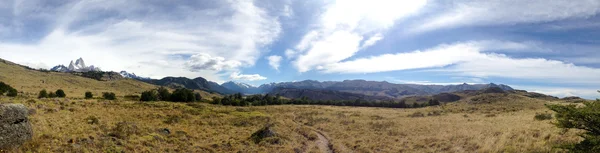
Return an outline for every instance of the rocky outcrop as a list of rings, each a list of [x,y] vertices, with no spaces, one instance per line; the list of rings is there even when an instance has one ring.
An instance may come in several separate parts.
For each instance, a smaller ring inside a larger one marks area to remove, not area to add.
[[[28,119],[28,109],[24,105],[20,104],[0,104],[0,149],[8,149],[12,148],[17,147],[28,141],[32,139],[33,132],[30,123]]]

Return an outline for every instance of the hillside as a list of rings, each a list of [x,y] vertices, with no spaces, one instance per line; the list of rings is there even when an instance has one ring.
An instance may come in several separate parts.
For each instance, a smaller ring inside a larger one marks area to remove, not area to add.
[[[68,73],[33,70],[21,65],[0,59],[0,81],[9,84],[19,91],[27,95],[36,96],[40,90],[45,89],[49,91],[54,91],[58,89],[63,89],[66,93],[68,97],[84,97],[84,93],[87,91],[91,91],[95,95],[101,95],[102,92],[113,92],[119,96],[134,94],[139,94],[143,91],[157,88],[157,86],[133,79],[127,79],[127,78],[108,81],[100,81],[93,79]],[[200,92],[203,97],[208,97],[219,96],[214,94],[210,94],[206,92]]]
[[[333,90],[313,89],[306,89],[284,88],[278,88],[269,93],[271,95],[280,95],[280,96],[292,99],[300,99],[305,97],[311,100],[353,100],[351,101],[360,99],[373,102],[374,101],[390,100],[392,99],[387,97],[381,96],[371,96],[346,92],[342,92]]]
[[[208,92],[216,92],[222,94],[232,94],[237,92],[228,89],[222,86],[217,83],[210,81],[207,80],[201,77],[198,77],[194,79],[190,79],[185,77],[164,77],[166,78],[158,79],[140,79],[140,81],[146,82],[151,84],[170,87],[175,88],[179,88],[181,87],[189,89],[200,90]]]

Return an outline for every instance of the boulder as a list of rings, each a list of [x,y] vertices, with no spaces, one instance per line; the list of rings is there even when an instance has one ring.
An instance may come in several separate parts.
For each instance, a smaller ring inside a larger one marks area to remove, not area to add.
[[[8,149],[17,147],[28,141],[32,139],[33,132],[30,123],[28,119],[28,109],[24,105],[20,104],[0,104],[0,149]]]

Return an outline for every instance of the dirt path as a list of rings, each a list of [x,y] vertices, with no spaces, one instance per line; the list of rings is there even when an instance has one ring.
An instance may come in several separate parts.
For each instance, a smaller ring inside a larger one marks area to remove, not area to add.
[[[296,120],[296,116],[293,112],[292,114],[293,116],[293,122],[301,126],[303,126],[307,127],[317,134],[318,138],[315,140],[315,144],[322,153],[333,153],[333,151],[331,147],[332,146],[329,139],[320,131],[309,126],[307,126],[297,122]],[[304,146],[307,147],[309,146]]]
[[[333,153],[333,152],[330,146],[332,146],[331,145],[328,139],[319,131],[314,130],[315,133],[317,134],[318,138],[315,142],[316,142],[316,145],[322,153]]]

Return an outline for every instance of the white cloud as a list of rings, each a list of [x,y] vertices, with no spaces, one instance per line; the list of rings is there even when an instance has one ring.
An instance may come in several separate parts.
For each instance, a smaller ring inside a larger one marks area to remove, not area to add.
[[[357,52],[361,49],[374,44],[383,38],[382,35],[386,30],[393,26],[396,21],[403,18],[414,14],[422,8],[428,2],[425,0],[403,1],[373,0],[369,1],[349,0],[337,0],[328,5],[325,12],[321,15],[314,27],[314,29],[305,34],[301,41],[292,49],[286,51],[287,58],[297,58],[293,63],[299,72],[304,72],[321,67],[326,64],[338,62],[353,56]]]
[[[544,22],[574,18],[585,18],[593,16],[600,12],[600,1],[594,0],[578,0],[574,1],[570,0],[505,0],[483,1],[459,0],[455,0],[447,3],[445,1],[438,4],[440,11],[436,13],[431,17],[425,18],[423,22],[419,22],[412,28],[412,32],[421,32],[444,28],[451,28],[465,26],[498,25],[506,25],[522,23],[529,23]]]
[[[268,78],[262,76],[258,74],[241,74],[238,72],[232,72],[229,78],[235,80],[253,81],[264,80]]]
[[[207,54],[202,53],[191,56],[190,59],[186,62],[186,66],[190,68],[191,72],[192,71],[211,70],[218,71],[237,68],[237,67],[241,66],[241,63],[237,61],[227,61],[222,57],[213,57]]]
[[[3,58],[19,63],[32,63],[42,61],[47,65],[67,64],[70,60],[82,57],[89,63],[99,66],[106,70],[120,71],[125,70],[144,76],[156,77],[163,77],[167,75],[193,77],[201,76],[214,81],[220,81],[219,71],[235,71],[242,67],[253,66],[263,53],[262,49],[270,44],[277,38],[281,31],[280,23],[276,17],[271,16],[264,9],[256,7],[253,1],[244,0],[218,1],[207,8],[197,8],[198,6],[170,3],[166,6],[159,4],[144,3],[136,1],[77,1],[54,7],[49,7],[57,5],[48,5],[23,3],[17,6],[19,15],[10,17],[25,21],[36,21],[27,24],[40,24],[48,27],[47,33],[43,30],[39,31],[43,37],[38,41],[19,43],[12,41],[0,41],[0,53]],[[167,12],[161,7],[176,7]],[[27,19],[28,14],[36,14],[34,19]],[[207,71],[189,71],[199,69],[207,68]],[[192,56],[189,62],[186,57]],[[44,8],[33,10],[28,8]]]
[[[443,45],[427,50],[393,54],[386,54],[330,64],[323,66],[322,71],[328,73],[369,73],[391,71],[415,69],[431,69],[453,75],[482,78],[491,77],[499,77],[521,79],[529,79],[539,81],[553,81],[559,83],[600,84],[600,69],[582,66],[577,66],[573,64],[560,61],[537,58],[512,58],[502,54],[489,53],[485,52],[486,50],[507,49],[507,42],[497,41],[474,41],[447,45]],[[522,45],[517,45],[512,49],[522,49]]]
[[[268,56],[267,59],[269,64],[273,69],[278,70],[279,70],[280,64],[282,58],[281,56],[273,55],[272,56]]]
[[[413,69],[426,68],[441,67],[461,62],[475,58],[480,55],[478,47],[470,43],[463,43],[465,44],[444,45],[423,51],[416,51],[404,53],[390,54],[361,58],[354,60],[329,64],[324,66],[323,71],[329,73],[369,73],[391,71]]]
[[[380,33],[379,33],[375,35],[370,37],[370,38],[363,42],[362,46],[361,44],[361,49],[363,49],[369,47],[373,45],[378,41],[384,38],[383,37]]]

